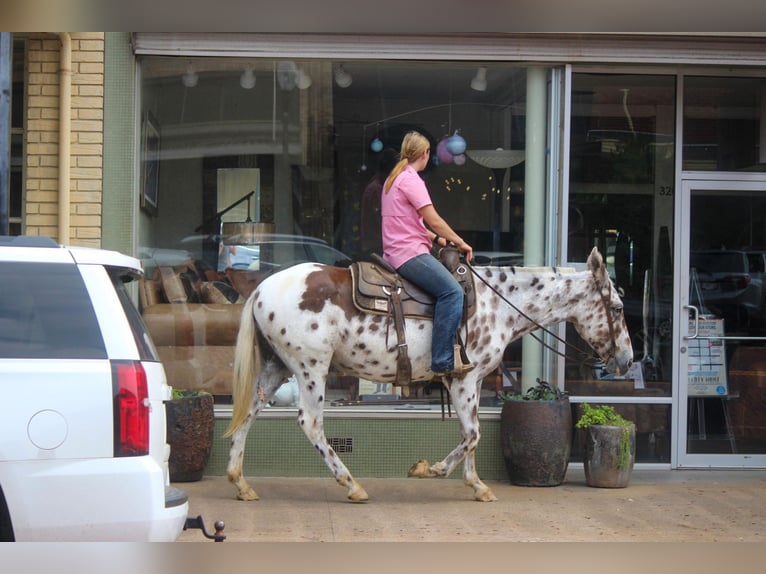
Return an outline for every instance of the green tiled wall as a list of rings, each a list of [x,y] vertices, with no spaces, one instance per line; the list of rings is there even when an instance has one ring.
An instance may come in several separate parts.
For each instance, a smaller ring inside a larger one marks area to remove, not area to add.
[[[353,452],[338,454],[355,477],[405,477],[411,465],[421,458],[433,463],[442,460],[460,441],[459,423],[453,415],[452,419],[353,418],[325,418],[324,425],[327,439],[353,437]],[[244,476],[331,477],[330,472],[298,426],[295,417],[264,417],[256,420],[250,430],[244,456]],[[497,480],[508,479],[502,454],[500,431],[500,420],[481,420],[482,436],[476,454],[477,469],[482,479]],[[205,475],[218,476],[226,474],[231,439],[222,437],[230,419],[217,419],[212,453],[205,471]],[[449,477],[462,479],[462,463]]]

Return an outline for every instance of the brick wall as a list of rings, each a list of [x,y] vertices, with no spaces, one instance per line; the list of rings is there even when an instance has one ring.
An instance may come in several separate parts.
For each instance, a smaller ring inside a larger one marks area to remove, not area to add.
[[[104,33],[72,33],[72,80],[70,174],[70,238],[63,243],[100,247],[102,233],[101,214],[103,170],[104,46]],[[58,200],[59,68],[61,42],[56,34],[31,33],[28,42],[26,191],[25,234],[46,235],[58,239]]]

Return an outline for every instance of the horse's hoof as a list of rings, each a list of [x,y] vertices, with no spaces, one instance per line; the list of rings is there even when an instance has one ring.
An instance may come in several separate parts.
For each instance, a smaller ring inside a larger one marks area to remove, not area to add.
[[[482,502],[493,502],[498,500],[492,491],[488,487],[486,490],[479,492],[475,493],[475,500]]]
[[[364,502],[368,501],[369,497],[365,490],[360,487],[359,488],[348,494],[348,499],[353,502]]]
[[[424,459],[421,459],[414,464],[408,471],[408,477],[425,478],[429,478],[434,476],[430,469],[430,465],[428,461]]]
[[[244,491],[240,491],[237,496],[237,499],[244,501],[248,501],[259,500],[257,493],[250,487]]]

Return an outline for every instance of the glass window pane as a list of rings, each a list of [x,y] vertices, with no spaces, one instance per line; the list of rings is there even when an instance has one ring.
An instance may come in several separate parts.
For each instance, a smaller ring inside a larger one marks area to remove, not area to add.
[[[669,396],[671,392],[671,335],[672,279],[671,248],[674,172],[675,79],[671,76],[648,76],[613,74],[575,74],[573,78],[568,237],[568,262],[583,266],[593,246],[597,246],[604,257],[611,277],[623,297],[626,319],[639,365],[630,377],[614,377],[599,367],[572,363],[566,366],[566,388],[571,395],[600,396]],[[589,352],[572,327],[568,325],[568,340]]]
[[[762,115],[766,105],[766,82],[759,78],[732,78],[688,77],[684,79],[683,140],[683,170],[736,171],[763,171],[766,160],[766,150],[763,145]]]

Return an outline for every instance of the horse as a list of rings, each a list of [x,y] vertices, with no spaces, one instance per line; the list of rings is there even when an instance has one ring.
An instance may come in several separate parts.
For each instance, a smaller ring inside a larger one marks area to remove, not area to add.
[[[245,302],[236,342],[233,375],[233,414],[225,436],[232,437],[226,476],[238,488],[237,499],[256,501],[259,497],[243,476],[243,456],[246,438],[253,421],[279,388],[293,375],[299,386],[297,423],[323,459],[339,485],[347,489],[347,498],[354,502],[368,501],[368,495],[329,445],[322,426],[326,379],[331,368],[338,372],[380,382],[396,381],[397,337],[388,337],[386,317],[357,310],[352,299],[352,281],[349,269],[308,262],[295,265],[265,278]],[[570,268],[474,267],[477,310],[468,321],[466,350],[475,368],[459,377],[449,375],[442,378],[460,424],[462,440],[443,460],[432,465],[425,460],[418,461],[409,469],[409,476],[424,478],[447,477],[462,460],[464,464],[464,483],[472,488],[475,501],[497,501],[491,489],[477,475],[474,455],[481,436],[477,409],[482,379],[497,368],[509,343],[542,327],[569,321],[605,364],[608,372],[624,375],[633,361],[633,349],[623,313],[623,305],[610,280],[601,254],[594,247],[587,260],[587,269],[577,272]],[[412,368],[412,381],[431,381],[435,376],[430,370],[432,320],[406,318],[406,337]]]

